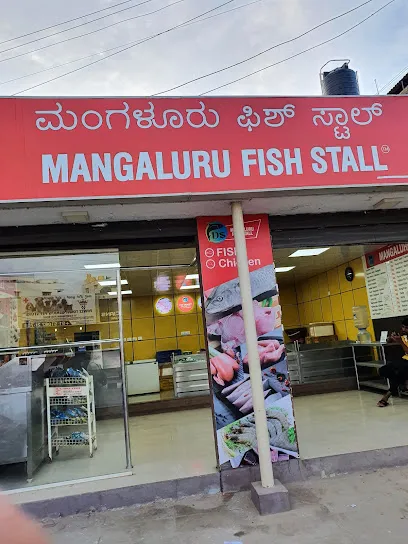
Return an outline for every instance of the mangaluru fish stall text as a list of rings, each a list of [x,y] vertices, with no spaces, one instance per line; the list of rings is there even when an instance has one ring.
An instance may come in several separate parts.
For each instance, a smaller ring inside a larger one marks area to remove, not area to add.
[[[149,152],[143,151],[134,156],[128,152],[108,153],[77,153],[70,155],[66,153],[54,155],[42,154],[42,183],[47,184],[51,183],[115,181],[124,182],[138,180],[166,180],[177,179],[181,180],[209,178],[227,178],[233,173],[230,150],[193,151]],[[382,164],[377,146],[363,147],[365,146],[330,146],[328,147],[312,147],[309,157],[312,161],[306,165],[316,174],[357,172],[388,171],[388,165]],[[272,148],[268,149],[241,149],[241,167],[243,176],[259,175],[260,176],[303,175],[306,163],[301,148]]]

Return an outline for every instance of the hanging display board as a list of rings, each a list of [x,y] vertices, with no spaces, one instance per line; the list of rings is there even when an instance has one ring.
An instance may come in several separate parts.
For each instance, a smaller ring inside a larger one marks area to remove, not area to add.
[[[221,465],[228,462],[235,468],[241,464],[258,463],[254,412],[241,298],[231,217],[198,217],[198,228],[206,327],[209,351],[219,459]],[[245,228],[251,284],[258,343],[272,460],[276,461],[299,456],[295,430],[287,362],[281,319],[281,312],[267,215],[257,216],[245,216]]]
[[[372,319],[379,319],[402,316],[408,315],[408,244],[395,244],[386,246],[376,251],[365,255],[364,260],[368,296],[371,314]]]

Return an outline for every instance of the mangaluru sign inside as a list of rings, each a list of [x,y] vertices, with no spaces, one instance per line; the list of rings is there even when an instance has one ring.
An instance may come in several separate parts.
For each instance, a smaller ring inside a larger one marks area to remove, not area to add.
[[[204,98],[90,98],[38,99],[0,98],[1,136],[2,155],[0,162],[2,175],[0,202],[40,200],[79,199],[243,192],[264,191],[290,188],[356,186],[408,183],[408,171],[405,159],[406,153],[401,121],[408,113],[408,103],[405,96],[369,97],[347,97],[283,98],[256,97]]]

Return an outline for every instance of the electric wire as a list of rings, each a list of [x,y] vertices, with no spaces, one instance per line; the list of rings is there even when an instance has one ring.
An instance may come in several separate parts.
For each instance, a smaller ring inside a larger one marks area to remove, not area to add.
[[[123,19],[110,24],[79,35],[70,37],[41,47],[39,48],[24,52],[14,56],[4,59],[0,59],[0,62],[4,62],[27,55],[74,40],[91,35],[106,29],[132,20],[137,19],[160,12],[182,2],[187,0],[176,0],[175,2],[168,4],[150,12],[145,13]],[[69,29],[57,32],[49,35],[45,37],[36,39],[14,47],[0,51],[1,54],[32,43],[57,35],[63,32],[77,28],[89,23],[83,23],[83,25],[78,25]],[[132,9],[153,0],[145,0],[145,1],[130,8],[124,8],[127,9]],[[100,19],[94,19],[92,22],[98,21]]]
[[[315,26],[299,35],[287,40],[274,45],[242,60],[206,74],[192,79],[180,84],[154,94],[151,96],[158,96],[173,91],[190,84],[223,72],[243,64],[252,60],[282,46],[296,41],[320,28],[361,8],[374,1],[372,0],[366,0],[366,1],[351,9],[327,20]]]
[[[111,57],[121,53],[143,43],[147,42],[162,35],[166,34],[183,27],[185,25],[221,8],[236,1],[234,0],[227,0],[218,6],[204,12],[177,25],[143,39],[130,44],[126,47],[123,48],[104,57],[60,75],[12,94],[11,96],[15,96],[56,80],[89,67],[105,60]]]
[[[363,19],[356,24],[339,34],[333,37],[293,55],[274,63],[252,72],[224,84],[218,86],[202,93],[198,96],[203,96],[232,84],[238,82],[271,68],[293,59],[329,43],[345,35],[361,25],[395,2],[395,0],[391,0],[385,4]]]
[[[0,46],[1,45],[39,33],[76,21],[114,8],[134,1],[135,0],[126,0],[99,10],[92,12],[76,17],[72,19],[66,20],[56,24],[52,25],[14,37],[0,42]],[[108,14],[104,17],[108,17],[118,12]],[[136,7],[141,4],[136,5],[131,7]],[[154,0],[148,0],[150,2]],[[142,2],[143,4],[148,2]],[[89,21],[90,23],[95,21]]]
[[[114,47],[66,62],[59,64],[34,72],[20,76],[4,81],[0,81],[0,86],[46,72],[59,68],[97,56],[102,55],[108,52],[113,51],[122,47],[129,45],[130,44],[123,44]],[[212,15],[184,24],[184,26],[188,26],[206,21],[229,13],[267,0],[253,0],[246,3]]]
[[[408,66],[399,72],[383,86],[379,89],[379,91],[380,93],[392,84],[396,84],[401,76],[407,73],[408,69]]]

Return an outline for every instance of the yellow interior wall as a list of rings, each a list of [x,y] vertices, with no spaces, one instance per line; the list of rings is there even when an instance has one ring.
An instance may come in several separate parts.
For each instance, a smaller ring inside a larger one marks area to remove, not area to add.
[[[295,285],[283,285],[280,289],[280,297],[282,308],[282,320],[285,329],[301,326],[306,326],[312,322],[334,322],[336,334],[339,340],[356,340],[358,331],[354,325],[352,311],[353,306],[366,305],[370,315],[363,264],[361,258],[351,261],[300,282]],[[348,282],[345,277],[345,271],[348,266],[352,267],[354,274],[353,282]],[[368,329],[373,341],[375,338],[372,320],[370,316]]]
[[[133,297],[129,299],[130,303],[128,307],[124,307],[125,357],[126,361],[149,359],[155,358],[157,351],[181,349],[179,350],[197,352],[205,347],[205,343],[202,313],[198,306],[196,297],[191,295],[195,302],[193,310],[189,313],[181,313],[177,307],[176,303],[178,295],[167,297],[173,299],[173,307],[170,313],[165,316],[159,315],[155,309],[156,297],[149,296],[143,297]],[[189,332],[189,335],[182,335],[183,332]]]
[[[125,343],[125,362],[129,361],[155,358],[157,351],[181,349],[183,351],[197,352],[206,348],[202,312],[198,305],[198,296],[192,293],[191,297],[195,302],[193,310],[189,313],[182,313],[177,306],[176,302],[179,295],[169,296],[172,300],[173,307],[169,315],[163,316],[157,313],[154,305],[158,297],[147,296],[143,297],[123,297],[123,328]],[[59,343],[70,342],[74,341],[74,332],[85,332],[98,331],[100,340],[119,338],[118,308],[116,299],[100,299],[99,304],[100,323],[95,323],[69,326],[45,327],[44,331]],[[35,329],[21,329],[20,346],[35,345]],[[111,347],[111,344],[104,344],[103,348]],[[189,331],[188,335],[181,334]]]

